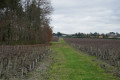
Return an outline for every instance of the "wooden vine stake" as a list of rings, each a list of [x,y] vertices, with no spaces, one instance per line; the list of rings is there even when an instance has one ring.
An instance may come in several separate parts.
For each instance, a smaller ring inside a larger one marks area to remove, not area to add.
[[[1,79],[2,75],[3,64],[1,60],[0,69],[0,77]]]

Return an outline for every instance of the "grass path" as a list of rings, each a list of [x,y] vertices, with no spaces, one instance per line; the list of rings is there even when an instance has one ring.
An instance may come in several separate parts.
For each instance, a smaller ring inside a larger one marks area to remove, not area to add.
[[[50,68],[49,72],[50,76],[49,75],[49,80],[120,80],[120,79],[117,78],[111,74],[108,74],[104,73],[104,70],[94,62],[92,61],[96,58],[95,57],[89,56],[78,51],[69,46],[67,43],[65,43],[63,39],[60,39],[59,42],[56,43],[52,43],[51,49],[55,51],[56,53],[55,58],[54,56],[54,61],[55,61],[53,65]]]

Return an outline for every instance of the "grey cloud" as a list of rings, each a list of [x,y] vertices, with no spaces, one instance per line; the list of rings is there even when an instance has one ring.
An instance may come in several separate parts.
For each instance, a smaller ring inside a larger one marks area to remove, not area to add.
[[[104,33],[111,31],[120,32],[120,9],[120,4],[119,6],[120,0],[51,0],[52,2],[52,4],[55,10],[52,16],[53,21],[52,21],[51,25],[54,26],[54,32],[58,32],[59,31],[64,33],[68,33],[83,32],[87,32],[85,33],[92,32],[96,32],[96,31],[101,33],[106,32]]]

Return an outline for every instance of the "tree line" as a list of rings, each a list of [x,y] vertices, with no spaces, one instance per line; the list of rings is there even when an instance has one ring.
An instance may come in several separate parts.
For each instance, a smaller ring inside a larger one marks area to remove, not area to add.
[[[53,9],[49,0],[24,0],[26,1],[20,0],[0,0],[0,42],[2,43],[11,44],[16,42],[23,43],[43,43],[41,44],[47,43],[51,40],[52,34],[52,27],[49,26],[51,20],[50,15],[52,13]]]
[[[114,39],[118,38],[119,40],[120,36],[120,33],[116,32],[117,33],[113,32],[111,32],[104,34],[106,33],[101,33],[103,34],[95,32],[93,34],[92,32],[88,33],[84,33],[80,32],[73,34],[66,34],[59,32],[56,33],[53,33],[53,36],[62,37],[76,38],[102,38],[106,39],[109,38]]]
[[[120,37],[120,35],[118,32],[114,33],[116,32],[111,32],[104,34],[106,33],[102,33],[102,34],[96,32],[92,33],[93,32],[86,34],[87,33],[82,33],[78,32],[80,33],[76,33],[72,35],[73,37],[80,38],[116,38]]]

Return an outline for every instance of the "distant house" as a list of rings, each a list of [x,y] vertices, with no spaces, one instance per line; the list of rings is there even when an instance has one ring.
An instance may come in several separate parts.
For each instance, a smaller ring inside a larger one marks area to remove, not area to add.
[[[100,36],[98,37],[102,39],[103,37],[104,36]]]
[[[120,34],[117,34],[116,38],[119,39],[120,39]]]
[[[111,32],[107,34],[108,36],[108,38],[116,38],[117,37],[115,33],[113,32]]]
[[[63,34],[62,37],[66,37],[67,35],[68,34]]]
[[[108,38],[116,38],[116,35],[112,34],[108,35]]]

